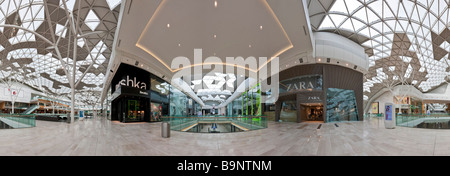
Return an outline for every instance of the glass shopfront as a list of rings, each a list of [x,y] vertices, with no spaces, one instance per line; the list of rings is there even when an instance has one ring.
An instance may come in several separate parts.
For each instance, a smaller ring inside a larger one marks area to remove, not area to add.
[[[151,106],[151,120],[154,121],[161,121],[162,115],[162,105],[158,103],[153,103],[152,101]]]
[[[327,121],[329,122],[344,121],[357,121],[358,119],[358,113],[356,101],[355,94],[353,90],[349,90],[334,88],[328,88],[327,93]]]
[[[173,86],[170,86],[170,116],[184,116],[188,115],[187,110],[186,112],[187,107],[188,99],[187,95],[186,95],[182,92]]]
[[[163,116],[169,115],[170,90],[170,84],[152,74],[151,75],[151,82],[150,80],[151,88],[151,96],[150,101],[151,101],[150,105],[151,115],[150,113],[151,119],[150,117],[151,121],[161,121]]]
[[[140,101],[134,100],[128,100],[126,121],[130,122],[131,121],[144,121],[145,112],[145,108],[144,103],[143,105]]]
[[[247,116],[258,115],[258,116],[262,114],[261,107],[262,109],[261,100],[261,88],[259,84],[258,84],[253,87],[247,91],[243,93],[242,94],[241,96],[235,99],[231,102],[232,112],[231,116],[232,115],[240,115]]]
[[[111,120],[117,120],[121,122],[149,122],[162,121],[161,117],[169,114],[169,107],[170,85],[165,81],[146,71],[130,65],[125,64],[121,64],[118,69],[111,83],[112,99],[111,103],[112,109],[111,116]]]
[[[295,101],[289,100],[291,101],[286,101],[282,102],[282,107],[280,115],[280,118],[281,122],[297,122],[297,102]]]
[[[275,106],[270,104],[264,104],[264,115],[273,116],[275,121],[290,122],[296,122],[298,123],[310,121],[328,122],[349,121],[357,121],[362,120],[363,88],[363,74],[354,69],[328,64],[311,64],[307,65],[301,65],[292,67],[282,71],[279,75],[279,94],[278,99],[274,102]],[[265,94],[271,94],[271,92]]]

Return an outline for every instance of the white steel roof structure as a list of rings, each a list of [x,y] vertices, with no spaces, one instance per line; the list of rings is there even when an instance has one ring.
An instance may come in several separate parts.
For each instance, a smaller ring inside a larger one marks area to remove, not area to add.
[[[64,94],[70,93],[72,88],[79,90],[90,90],[101,91],[103,87],[103,81],[111,56],[114,37],[117,26],[121,0],[0,0],[0,79],[11,76],[21,80],[26,80],[25,83],[40,90],[53,93]]]
[[[331,0],[308,0],[308,7],[313,31],[326,31],[342,35],[365,47],[370,62],[369,70],[364,79],[364,89],[365,99],[369,98],[384,87],[386,82],[392,85],[403,83],[413,85],[423,92],[427,92],[449,80],[450,26],[450,0],[444,0]]]

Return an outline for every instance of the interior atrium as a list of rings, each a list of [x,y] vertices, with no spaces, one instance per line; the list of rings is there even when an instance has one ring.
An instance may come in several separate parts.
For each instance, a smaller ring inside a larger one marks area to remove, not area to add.
[[[450,155],[449,143],[450,113],[450,0],[196,0],[0,0],[0,155],[50,155],[54,156],[83,155],[105,156],[128,155],[218,155],[223,156],[304,155],[323,156]]]

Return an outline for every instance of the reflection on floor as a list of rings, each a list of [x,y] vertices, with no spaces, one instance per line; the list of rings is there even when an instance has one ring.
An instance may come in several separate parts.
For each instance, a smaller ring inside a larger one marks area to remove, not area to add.
[[[78,155],[193,155],[211,155],[215,156],[244,155],[254,156],[265,155],[371,155],[450,155],[450,134],[447,130],[400,127],[393,129],[385,129],[383,121],[376,119],[359,122],[320,123],[287,123],[269,122],[268,128],[254,131],[234,133],[192,133],[171,131],[171,138],[161,138],[161,123],[135,123],[131,124],[115,123],[107,120],[93,119],[86,119],[72,124],[57,122],[36,121],[36,127],[23,129],[8,129],[0,130],[0,155],[50,155],[55,156]],[[338,128],[333,124],[338,124]]]

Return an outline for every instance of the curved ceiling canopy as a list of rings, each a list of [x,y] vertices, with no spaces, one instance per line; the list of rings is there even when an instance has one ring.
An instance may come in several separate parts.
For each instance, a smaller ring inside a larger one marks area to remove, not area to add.
[[[240,56],[246,58],[250,56],[257,57],[268,57],[268,63],[272,57],[277,57],[284,52],[292,48],[293,46],[283,27],[267,2],[263,0],[244,1],[240,0],[215,1],[183,0],[163,0],[158,7],[137,41],[136,46],[140,48],[151,55],[165,66],[170,72],[176,72],[182,69],[200,65],[195,63],[193,59],[195,56],[194,49],[201,49],[203,56],[215,56],[223,60],[220,62],[210,62],[214,64],[221,64],[228,65],[225,61],[225,57],[236,57]],[[192,61],[190,66],[176,69],[171,68],[171,62],[178,56],[186,57]],[[258,69],[252,69],[246,66],[241,66],[256,73],[266,63],[261,63]]]
[[[103,81],[108,65],[112,50],[112,46],[117,25],[121,0],[20,0],[0,0],[0,79],[7,77],[12,77],[44,92],[55,94],[65,94],[70,92],[71,88],[68,73],[75,73],[75,81],[80,80],[75,89],[80,90],[90,90],[101,91],[103,87]]]
[[[375,0],[337,0],[333,1],[317,0],[308,0],[308,5],[312,28],[316,31],[327,31],[340,34],[360,44],[364,47],[369,58],[369,72],[365,75],[364,86],[365,100],[386,86],[387,81],[393,85],[403,83],[413,85],[423,92],[429,91],[447,81],[449,76],[450,28],[449,0]]]

